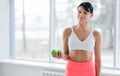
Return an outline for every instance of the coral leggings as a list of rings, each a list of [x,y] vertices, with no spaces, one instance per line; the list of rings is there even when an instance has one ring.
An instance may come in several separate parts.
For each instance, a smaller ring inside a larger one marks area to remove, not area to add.
[[[70,60],[68,60],[66,68],[66,76],[95,76],[95,66],[92,60],[91,60],[87,62],[74,62]]]

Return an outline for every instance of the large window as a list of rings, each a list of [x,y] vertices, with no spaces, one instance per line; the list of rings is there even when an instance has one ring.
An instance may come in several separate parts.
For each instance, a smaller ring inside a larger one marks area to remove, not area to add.
[[[85,1],[89,1],[93,4],[94,8],[94,16],[90,22],[91,27],[95,28],[101,32],[102,40],[102,48],[101,52],[102,62],[102,66],[105,67],[114,68],[119,66],[120,68],[120,57],[118,57],[118,50],[116,46],[118,46],[120,45],[117,41],[119,35],[117,30],[119,29],[120,31],[120,27],[115,27],[119,24],[115,22],[118,18],[117,15],[119,14],[116,14],[117,12],[116,8],[119,8],[116,6],[117,2],[118,1],[102,0],[42,0],[44,1],[38,0],[15,0],[15,58],[26,59],[38,60],[43,61],[57,62],[61,63],[64,61],[60,60],[57,60],[51,57],[50,54],[50,50],[53,49],[62,49],[62,34],[64,29],[69,26],[70,27],[75,24],[77,23],[77,7],[81,2]]]
[[[49,0],[42,0],[44,1],[38,0],[15,0],[15,58],[26,59],[32,59],[48,61],[49,59],[49,51],[48,53],[49,47],[49,23],[50,7]]]

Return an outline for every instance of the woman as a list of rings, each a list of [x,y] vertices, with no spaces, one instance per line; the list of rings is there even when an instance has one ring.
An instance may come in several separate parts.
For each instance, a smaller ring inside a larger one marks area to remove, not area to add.
[[[55,57],[59,59],[60,58],[65,59],[63,60],[67,60],[66,75],[67,76],[100,76],[101,62],[100,51],[101,51],[100,47],[101,49],[101,37],[99,32],[98,31],[91,28],[90,29],[89,21],[93,16],[93,5],[92,7],[91,3],[87,2],[84,2],[80,4],[77,9],[78,11],[78,16],[77,14],[78,22],[76,25],[74,25],[71,27],[66,28],[63,33],[63,37],[64,47],[63,46],[64,53],[62,54],[63,53],[58,53]],[[94,55],[94,59],[93,57]]]

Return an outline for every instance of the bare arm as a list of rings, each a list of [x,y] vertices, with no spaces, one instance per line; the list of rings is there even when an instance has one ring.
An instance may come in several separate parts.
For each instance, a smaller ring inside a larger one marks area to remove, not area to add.
[[[98,31],[94,31],[95,41],[95,48],[94,46],[95,54],[95,64],[96,76],[100,76],[101,70],[101,36],[99,32]]]
[[[63,33],[63,51],[64,49],[63,53],[57,52],[56,56],[54,56],[55,58],[59,59],[63,58],[61,59],[68,60],[69,56],[68,43],[68,39],[71,32],[71,29],[70,28],[66,28]]]
[[[68,43],[68,39],[70,35],[71,31],[71,29],[70,28],[66,28],[63,33],[63,46],[64,54],[63,52],[62,57],[65,61],[66,60],[70,57],[69,56]]]

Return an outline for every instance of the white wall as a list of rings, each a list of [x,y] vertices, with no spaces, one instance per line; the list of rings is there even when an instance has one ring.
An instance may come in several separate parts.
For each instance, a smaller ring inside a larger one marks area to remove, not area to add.
[[[8,64],[4,63],[0,65],[0,76],[42,76],[40,72],[41,70],[41,68],[37,67],[28,66],[16,64]]]
[[[8,60],[9,61],[4,60],[0,62],[0,76],[42,76],[42,73],[40,72],[45,71],[53,71],[62,73],[66,72],[63,70],[65,69],[65,65],[59,65],[59,66],[53,63],[53,64],[41,62],[34,62],[26,61]]]

